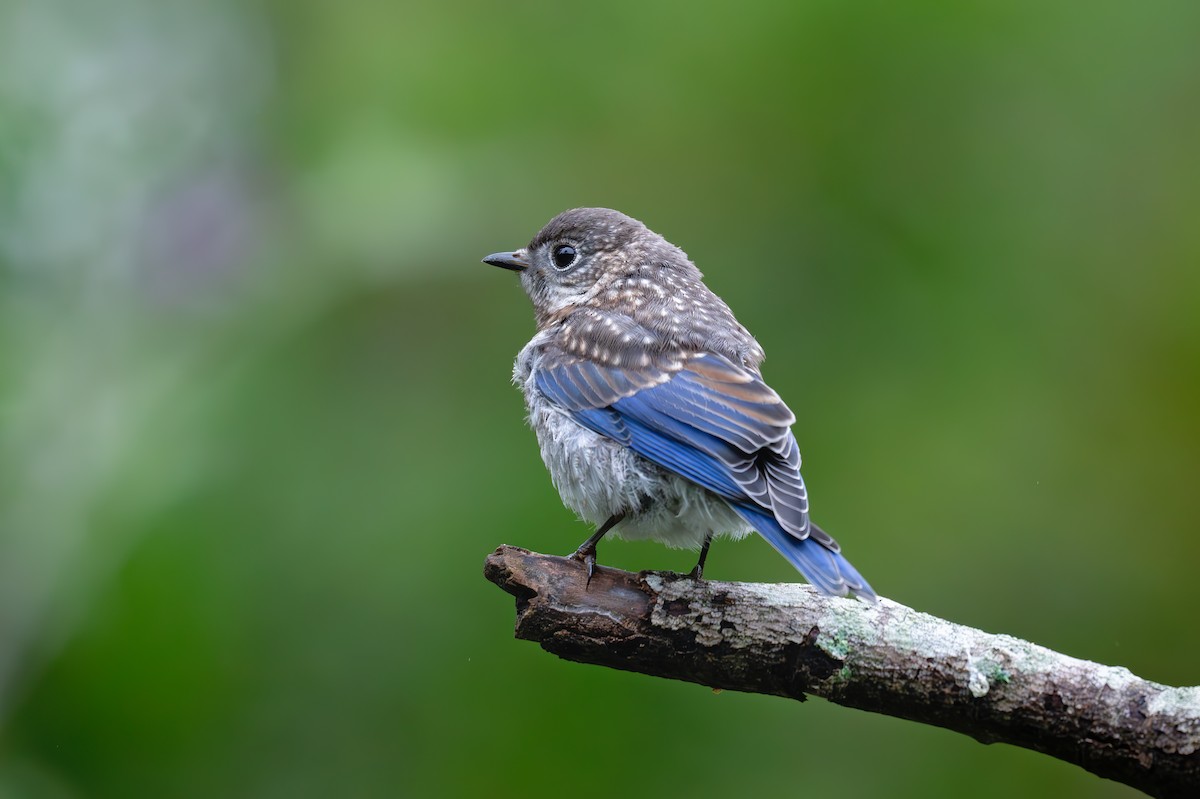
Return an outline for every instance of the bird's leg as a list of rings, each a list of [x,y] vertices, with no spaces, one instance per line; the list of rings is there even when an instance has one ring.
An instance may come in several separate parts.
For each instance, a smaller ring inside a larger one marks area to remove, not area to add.
[[[595,569],[597,552],[596,545],[611,529],[624,518],[625,513],[619,513],[612,516],[597,529],[570,557],[583,562],[587,567],[587,585],[589,585]]]
[[[689,572],[688,576],[693,579],[700,580],[703,578],[703,569],[713,537],[712,530],[706,534],[699,556],[698,564]]]

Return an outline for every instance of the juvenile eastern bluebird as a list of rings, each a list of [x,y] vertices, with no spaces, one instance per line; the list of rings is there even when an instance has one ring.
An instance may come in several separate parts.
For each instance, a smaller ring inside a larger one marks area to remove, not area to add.
[[[521,387],[543,459],[566,506],[599,529],[575,551],[593,574],[597,543],[609,530],[626,539],[654,539],[673,547],[701,548],[692,576],[700,578],[714,532],[739,539],[756,530],[822,593],[875,599],[875,592],[840,552],[838,542],[810,521],[798,447],[790,428],[796,417],[759,374],[764,351],[723,302],[702,283],[702,275],[685,253],[633,218],[609,209],[581,208],[563,212],[548,223],[524,249],[487,255],[483,262],[516,271],[534,307],[538,331],[516,358],[513,381]]]

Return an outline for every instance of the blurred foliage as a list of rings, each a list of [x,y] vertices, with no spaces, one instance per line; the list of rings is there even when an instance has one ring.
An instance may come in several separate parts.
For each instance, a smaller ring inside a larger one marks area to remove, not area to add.
[[[532,332],[531,313],[512,276],[478,264],[484,253],[520,246],[554,213],[577,204],[619,207],[685,247],[769,352],[766,376],[795,409],[816,514],[882,594],[930,612],[1178,684],[1198,683],[1196,482],[1200,456],[1200,4],[1175,2],[765,3],[740,6],[658,3],[166,2],[45,0],[0,8],[0,797],[605,796],[621,789],[645,795],[1132,796],[1133,792],[1039,755],[812,701],[804,706],[563,663],[511,638],[512,603],[480,577],[483,556],[501,542],[566,553],[589,533],[556,500],[508,377],[512,357]],[[707,574],[715,579],[792,580],[796,575],[760,541],[715,546]],[[689,568],[694,556],[649,544],[609,543],[601,560],[623,568]]]

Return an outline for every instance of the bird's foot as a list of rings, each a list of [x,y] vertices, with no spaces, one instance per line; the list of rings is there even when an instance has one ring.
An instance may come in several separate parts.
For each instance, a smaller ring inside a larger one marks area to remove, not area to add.
[[[625,517],[625,513],[621,512],[610,517],[569,557],[582,562],[587,566],[587,581],[585,585],[585,592],[595,571],[597,554],[596,545],[612,527],[616,525]]]
[[[595,545],[589,546],[585,543],[576,550],[569,558],[582,562],[586,566],[587,572],[587,577],[585,585],[585,590],[590,586],[590,582],[595,572],[597,552]]]
[[[703,581],[703,565],[698,564],[684,576],[688,578],[697,581]]]

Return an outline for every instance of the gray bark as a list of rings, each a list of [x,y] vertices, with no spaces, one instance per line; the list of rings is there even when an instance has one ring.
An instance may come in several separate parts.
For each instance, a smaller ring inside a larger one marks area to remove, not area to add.
[[[806,585],[699,581],[673,573],[647,572],[636,574],[598,566],[589,586],[582,563],[503,545],[486,559],[486,577],[517,598],[516,637],[534,641],[561,658],[702,684],[710,687],[803,699],[810,693],[835,703],[953,729],[985,743],[1002,742],[1039,751],[1159,797],[1200,797],[1200,687],[1170,687],[1143,680],[1128,670],[1073,658],[1010,636],[991,634],[925,614],[886,599],[872,606],[857,600],[823,597]]]

